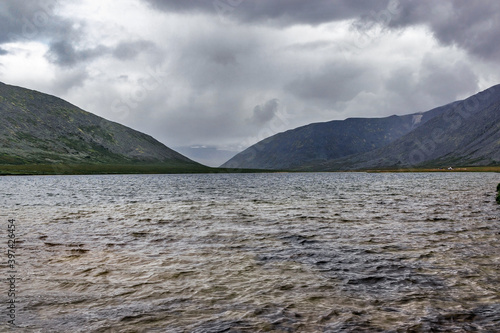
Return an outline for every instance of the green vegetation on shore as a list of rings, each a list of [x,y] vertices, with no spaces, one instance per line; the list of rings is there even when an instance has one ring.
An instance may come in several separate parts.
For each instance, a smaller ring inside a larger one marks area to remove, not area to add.
[[[392,169],[388,168],[384,169],[380,169],[362,170],[363,171],[371,173],[380,173],[413,172],[500,172],[500,166],[474,166],[472,167],[459,167],[450,169],[446,168],[410,168]]]
[[[274,172],[270,170],[248,169],[214,168],[198,165],[186,166],[181,164],[177,165],[155,164],[27,164],[25,165],[0,165],[0,175],[80,175],[103,174],[178,174],[201,173],[253,173]]]
[[[288,172],[296,172],[298,171],[275,170],[251,169],[227,168],[218,168],[208,167],[196,164],[189,166],[182,164],[168,163],[170,164],[27,164],[23,165],[5,164],[0,164],[0,175],[80,175],[103,174],[179,174],[202,173],[265,173]],[[427,169],[389,169],[367,170],[359,170],[356,172],[381,173],[432,172],[496,172],[500,173],[500,166],[491,166],[489,167],[471,167],[455,168],[451,170],[441,168]]]

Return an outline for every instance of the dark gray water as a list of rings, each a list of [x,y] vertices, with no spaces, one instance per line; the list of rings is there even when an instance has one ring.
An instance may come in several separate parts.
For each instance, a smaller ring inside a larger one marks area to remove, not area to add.
[[[0,177],[3,225],[10,218],[16,219],[18,246],[17,256],[19,272],[16,321],[20,331],[33,332],[418,332],[500,332],[500,206],[495,203],[495,189],[500,180],[499,174],[475,173],[397,174],[327,173],[321,174],[274,174]],[[0,330],[7,329],[6,311],[0,310]],[[8,232],[3,228],[0,244],[6,249]],[[5,305],[7,289],[2,285],[0,300]],[[7,275],[6,257],[4,253],[2,272]]]

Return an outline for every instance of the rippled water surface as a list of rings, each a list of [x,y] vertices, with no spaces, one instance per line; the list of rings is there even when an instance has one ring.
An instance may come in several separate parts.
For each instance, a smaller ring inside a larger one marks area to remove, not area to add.
[[[500,207],[494,200],[496,184],[500,182],[500,175],[491,173],[377,174],[352,173],[284,174],[147,175],[23,177],[0,177],[3,225],[15,217],[18,241],[17,322],[21,331],[48,332],[426,332],[500,331]],[[0,331],[7,328],[5,310],[0,310]],[[0,300],[4,305],[8,295],[3,284]],[[6,228],[2,228],[2,246],[7,246]],[[1,270],[7,275],[5,252]]]

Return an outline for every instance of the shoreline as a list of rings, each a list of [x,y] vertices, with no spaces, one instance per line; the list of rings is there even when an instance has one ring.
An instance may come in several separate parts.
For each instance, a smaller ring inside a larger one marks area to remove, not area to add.
[[[472,167],[459,167],[451,169],[445,168],[419,168],[397,169],[380,169],[364,170],[365,172],[374,173],[398,173],[403,172],[401,173],[408,172],[445,172],[449,173],[458,172],[495,172],[500,173],[500,166],[476,166]]]
[[[25,165],[0,165],[0,176],[52,175],[100,175],[123,174],[191,174],[214,173],[297,173],[304,171],[283,170],[243,169],[220,168],[197,166],[189,167],[161,165],[127,164],[106,165],[98,164],[79,165],[63,164],[27,164]],[[355,172],[378,173],[427,173],[444,172],[448,173],[459,172],[493,172],[500,173],[500,166],[475,166],[471,167],[458,167],[450,169],[446,168],[416,168],[394,169],[380,169],[325,171],[328,172]],[[307,173],[313,173],[317,171],[305,171]]]
[[[216,173],[273,173],[278,172],[272,170],[244,169],[216,168],[211,167],[195,165],[191,167],[154,164],[150,165],[144,164],[84,164],[80,165],[66,164],[28,164],[24,165],[0,165],[0,176],[57,175],[97,175],[156,174],[193,174]]]

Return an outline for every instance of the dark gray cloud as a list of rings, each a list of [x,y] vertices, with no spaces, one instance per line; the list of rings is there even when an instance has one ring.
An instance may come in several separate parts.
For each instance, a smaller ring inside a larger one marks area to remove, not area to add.
[[[8,53],[8,51],[4,49],[0,48],[0,56],[3,55],[9,54]]]
[[[131,60],[141,53],[146,52],[154,48],[155,44],[149,41],[144,40],[128,41],[123,41],[113,48],[101,45],[97,45],[91,48],[81,49],[77,49],[75,45],[71,41],[64,40],[51,43],[50,48],[46,56],[51,62],[64,67],[70,67],[83,62],[87,62],[106,55],[110,55],[119,60]]]
[[[74,28],[74,22],[64,19],[57,15],[55,10],[61,3],[57,0],[50,0],[44,1],[34,0],[14,1],[9,0],[0,2],[0,44],[15,41],[23,41],[47,38],[46,37],[60,39],[64,38],[73,39],[78,35],[78,29]]]
[[[109,52],[108,48],[101,45],[97,46],[93,48],[89,48],[81,50],[77,50],[73,44],[67,40],[63,40],[52,43],[49,50],[47,54],[47,58],[53,63],[63,66],[68,66],[70,67],[76,64],[94,59],[103,55]]]
[[[279,104],[278,99],[271,99],[262,105],[258,105],[254,107],[253,113],[251,121],[259,125],[263,125],[270,121],[275,115],[278,110]]]
[[[322,0],[303,1],[301,0],[280,0],[274,1],[258,0],[256,1],[243,1],[240,6],[234,6],[234,11],[229,8],[225,11],[219,11],[218,15],[232,15],[246,22],[265,22],[280,25],[307,24],[315,25],[328,22],[356,18],[363,14],[367,14],[374,11],[380,11],[387,7],[388,0],[375,0],[371,1],[361,0],[344,0],[340,1]]]
[[[165,11],[180,12],[201,12],[214,10],[214,5],[212,1],[197,0],[185,1],[165,0],[167,1],[159,0],[143,0],[152,6],[153,8]]]
[[[261,0],[225,0],[207,1],[199,0],[187,1],[165,0],[144,0],[154,8],[169,12],[190,13],[198,13],[202,12],[217,17],[223,21],[229,19],[247,23],[255,23],[285,26],[300,24],[307,24],[314,25],[342,20],[352,19],[356,20],[354,27],[361,29],[369,29],[376,23],[392,28],[402,28],[422,24],[428,26],[440,42],[446,45],[456,45],[474,54],[487,59],[494,60],[500,58],[500,45],[497,41],[500,30],[500,2],[495,0],[481,0],[477,1],[459,0],[440,1],[428,0],[313,0],[306,1],[300,0],[277,0],[273,1]]]
[[[84,33],[85,22],[67,19],[62,17],[57,13],[57,8],[63,4],[58,0],[50,0],[44,1],[36,0],[16,1],[8,0],[0,3],[0,44],[10,42],[20,42],[39,41],[49,44],[50,48],[46,57],[52,62],[62,66],[71,66],[85,59],[89,59],[97,57],[104,50],[101,46],[94,49],[78,50],[73,46],[78,43]]]
[[[46,56],[53,63],[65,67],[71,67],[79,63],[88,61],[109,54],[120,60],[129,60],[134,58],[140,53],[150,50],[155,47],[152,42],[141,40],[121,41],[113,48],[98,44],[92,47],[83,49],[78,47],[81,39],[85,34],[86,23],[82,20],[78,21],[67,19],[58,15],[57,8],[64,4],[58,0],[33,0],[15,1],[10,0],[0,2],[0,44],[9,42],[22,41],[42,41],[49,44],[49,50]],[[6,50],[0,49],[0,55],[5,54]]]
[[[500,57],[500,45],[498,42],[498,36],[500,32],[500,2],[493,0],[482,0],[476,1],[458,0],[446,1],[418,0],[401,1],[400,9],[400,13],[389,22],[389,26],[394,27],[406,27],[418,24],[424,24],[428,26],[440,42],[446,45],[455,45],[481,57],[492,60],[498,60]]]
[[[154,8],[165,11],[186,13],[187,12],[202,12],[219,16],[221,19],[228,18],[232,18],[240,20],[244,22],[259,22],[280,25],[303,24],[319,24],[332,21],[356,18],[363,14],[367,14],[373,11],[380,11],[387,7],[388,0],[342,0],[338,1],[326,0],[276,0],[272,1],[264,0],[219,0],[211,1],[197,0],[187,1],[165,0],[144,0]]]

